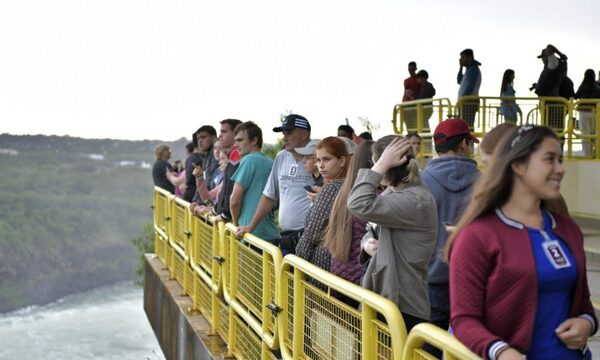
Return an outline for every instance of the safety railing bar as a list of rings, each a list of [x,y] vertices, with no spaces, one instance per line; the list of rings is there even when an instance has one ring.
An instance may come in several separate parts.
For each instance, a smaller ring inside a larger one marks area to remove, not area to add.
[[[172,240],[169,239],[169,243],[172,248],[187,262],[189,259],[188,255],[185,252],[180,246],[180,245]]]
[[[155,231],[165,239],[169,240],[169,236],[164,232],[164,230],[159,227],[158,228],[155,224],[154,227],[154,231]]]
[[[412,359],[414,350],[422,347],[424,343],[428,343],[441,350],[444,352],[444,359],[448,359],[475,360],[480,358],[452,335],[446,331],[434,325],[427,323],[421,323],[412,328],[411,332],[409,333],[404,351],[403,359],[407,360]]]
[[[244,305],[233,299],[230,306],[235,312],[239,316],[244,320],[261,339],[267,343],[272,350],[278,350],[279,347],[273,347],[272,345],[268,344],[269,342],[274,343],[275,339],[270,333],[263,331],[262,326],[262,322],[254,316],[249,312],[247,310]]]
[[[276,272],[281,266],[281,252],[278,247],[260,238],[248,233],[244,235],[243,239],[244,241],[262,251],[261,257],[270,256],[275,270]],[[265,322],[266,319],[262,319],[260,331],[256,332],[261,335],[262,339],[267,342],[268,346],[273,349],[278,348],[278,326],[274,323],[272,336],[266,327]],[[237,229],[238,228],[231,223],[227,223],[225,227],[229,232],[230,236],[236,236],[234,234]],[[265,287],[271,287],[271,282],[264,281],[266,269],[263,269],[263,285],[262,293],[264,294]],[[272,274],[275,276],[275,292],[274,296],[276,301],[277,301],[276,297],[279,291],[278,278],[276,274]],[[238,303],[237,298],[227,292],[230,300],[231,304]],[[262,307],[266,307],[271,301],[271,299],[265,299],[263,295],[262,303]],[[258,310],[262,312],[263,308]],[[240,241],[238,239],[234,241]]]
[[[195,273],[203,280],[208,284],[211,284],[211,288],[212,286],[212,277],[208,274],[200,267],[194,264],[191,264],[191,266]]]
[[[395,303],[371,291],[332,274],[324,270],[313,265],[307,261],[294,255],[287,255],[283,260],[283,273],[286,264],[296,269],[320,282],[325,285],[343,294],[372,308],[376,311],[384,316],[388,324],[397,324],[389,327],[391,338],[397,340],[391,345],[395,354],[402,354],[403,349],[406,338],[406,329],[398,308]]]

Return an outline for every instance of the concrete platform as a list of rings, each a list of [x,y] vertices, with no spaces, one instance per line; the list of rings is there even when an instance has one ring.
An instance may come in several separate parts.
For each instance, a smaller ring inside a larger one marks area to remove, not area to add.
[[[176,359],[222,359],[227,350],[226,345],[218,335],[209,335],[210,326],[204,317],[197,312],[189,311],[193,305],[191,299],[183,294],[183,288],[174,280],[170,280],[169,271],[163,268],[162,262],[153,254],[145,254],[144,294],[144,309],[165,357],[167,360]]]

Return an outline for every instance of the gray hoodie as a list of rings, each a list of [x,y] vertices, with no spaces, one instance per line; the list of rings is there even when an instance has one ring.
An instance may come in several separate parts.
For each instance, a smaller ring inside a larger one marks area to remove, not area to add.
[[[469,202],[473,186],[479,174],[476,161],[466,157],[452,156],[432,159],[427,165],[426,169],[421,174],[421,180],[432,193],[436,203],[439,223],[438,234],[436,249],[430,261],[428,276],[430,284],[448,284],[448,266],[443,260],[443,251],[448,236],[443,223],[456,224]]]

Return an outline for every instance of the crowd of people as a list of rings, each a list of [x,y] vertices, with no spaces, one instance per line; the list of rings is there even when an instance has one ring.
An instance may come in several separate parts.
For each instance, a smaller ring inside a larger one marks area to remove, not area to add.
[[[576,92],[573,82],[568,74],[568,57],[550,43],[541,52],[537,57],[542,61],[543,67],[538,79],[529,89],[540,97],[560,97],[566,99],[600,99],[600,70],[597,79],[594,69],[586,69],[582,81]],[[459,88],[457,96],[459,104],[459,115],[473,129],[475,118],[479,108],[479,102],[477,98],[482,80],[481,63],[476,60],[472,49],[465,49],[460,54],[457,81]],[[428,82],[429,74],[424,70],[417,71],[417,62],[411,61],[408,65],[409,77],[404,80],[403,102],[415,100],[434,98],[435,90],[432,84]],[[514,87],[515,71],[511,69],[506,69],[503,75],[499,94],[501,98],[499,112],[505,122],[517,123],[523,116],[520,108],[514,98],[516,94]],[[575,109],[579,112],[577,127],[583,135],[592,135],[596,133],[595,122],[593,116],[595,109],[595,104],[584,104]],[[551,127],[562,131],[565,127],[566,110],[561,103],[554,100],[546,102],[547,112],[547,125]],[[403,118],[408,129],[417,129],[417,119],[416,110],[409,109]],[[592,156],[594,142],[584,138],[582,149],[584,156]],[[433,111],[430,106],[423,106],[423,127],[428,129],[429,119]]]
[[[193,214],[213,214],[216,221],[228,221],[237,226],[236,236],[251,233],[279,247],[284,255],[293,253],[338,276],[382,295],[398,305],[408,331],[418,323],[429,322],[453,332],[459,340],[481,357],[493,359],[577,359],[592,357],[585,342],[598,328],[587,284],[582,232],[571,218],[559,190],[564,171],[559,138],[551,128],[528,125],[502,124],[483,139],[480,148],[485,166],[481,172],[472,156],[473,143],[479,143],[464,119],[453,118],[443,121],[434,129],[433,140],[437,156],[420,169],[416,157],[420,147],[419,134],[389,135],[374,141],[368,133],[357,136],[349,125],[340,125],[337,136],[311,140],[311,126],[307,118],[291,113],[272,131],[283,134],[283,149],[272,160],[262,152],[263,130],[253,122],[228,119],[221,121],[219,133],[210,125],[201,126],[193,135],[183,169],[178,170],[169,163],[170,151],[167,145],[157,145],[153,177],[156,185],[189,201]],[[334,296],[350,306],[359,307],[356,301],[334,292]],[[435,349],[431,348],[432,355],[442,355]]]
[[[505,70],[500,89],[501,102],[499,111],[505,121],[486,135],[479,147],[483,171],[472,157],[473,144],[480,141],[471,133],[480,101],[463,96],[478,95],[481,82],[480,64],[470,48],[460,52],[458,79],[461,118],[449,118],[434,128],[432,141],[437,155],[421,168],[417,159],[422,143],[418,133],[385,136],[375,142],[368,131],[357,135],[351,125],[340,125],[336,135],[312,140],[309,120],[299,114],[289,114],[272,131],[283,134],[282,149],[272,160],[262,152],[263,130],[253,122],[230,119],[221,120],[219,131],[206,124],[193,133],[184,164],[170,164],[171,149],[163,143],[155,148],[156,161],[152,172],[155,185],[187,200],[194,215],[213,214],[215,221],[233,222],[239,238],[248,232],[279,247],[283,255],[294,254],[340,277],[378,293],[398,304],[408,331],[418,323],[429,322],[454,333],[458,339],[478,355],[491,359],[573,359],[592,358],[585,342],[599,328],[591,302],[587,281],[582,232],[571,218],[565,201],[559,190],[564,173],[561,140],[552,129],[564,128],[564,111],[558,107],[548,107],[548,127],[516,124],[522,113],[514,98],[515,70]],[[567,56],[550,44],[538,56],[545,66],[532,89],[537,95],[584,99],[600,98],[600,86],[592,69],[587,70],[577,92],[567,74]],[[409,62],[403,101],[434,98],[435,90],[426,71]],[[581,133],[594,134],[591,106],[581,105],[578,109]],[[356,301],[334,291],[333,295],[350,306],[359,307]],[[582,150],[589,155],[592,150],[590,141]],[[423,119],[428,120],[432,111],[423,111]],[[429,350],[434,356],[442,356],[434,347]]]

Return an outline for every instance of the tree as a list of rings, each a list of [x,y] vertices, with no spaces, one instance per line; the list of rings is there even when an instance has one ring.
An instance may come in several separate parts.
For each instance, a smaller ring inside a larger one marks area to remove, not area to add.
[[[141,233],[138,237],[131,240],[132,243],[139,252],[139,264],[136,270],[137,279],[136,279],[135,283],[139,285],[143,285],[144,263],[144,255],[148,253],[154,253],[154,233],[153,224],[146,224],[143,229]]]

